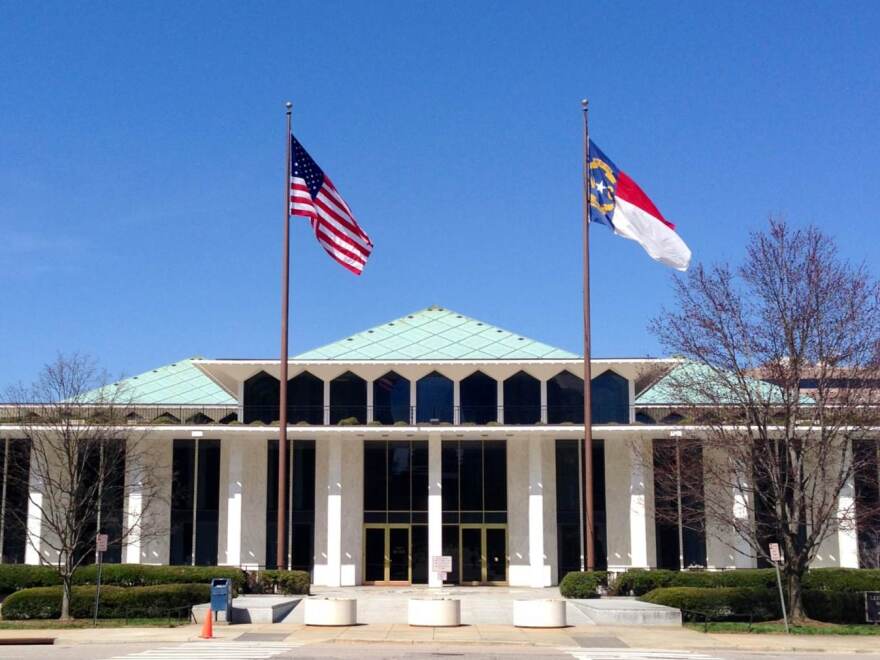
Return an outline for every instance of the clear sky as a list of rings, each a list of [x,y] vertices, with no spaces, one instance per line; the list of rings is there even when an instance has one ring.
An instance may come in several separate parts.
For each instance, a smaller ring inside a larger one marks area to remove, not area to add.
[[[880,3],[874,2],[159,2],[4,2],[0,14],[0,384],[31,380],[56,351],[88,351],[114,374],[132,374],[188,356],[277,357],[283,179],[283,101],[294,101],[294,132],[339,187],[377,247],[363,276],[357,279],[325,256],[303,220],[293,219],[291,323],[292,354],[436,303],[578,353],[581,340],[581,97],[591,97],[591,134],[607,155],[641,184],[691,247],[696,261],[739,260],[749,231],[763,226],[769,214],[785,214],[794,224],[819,223],[839,241],[844,256],[876,265],[880,254]],[[594,226],[592,259],[594,356],[640,356],[662,352],[645,325],[670,300],[670,270],[650,260],[637,245]]]

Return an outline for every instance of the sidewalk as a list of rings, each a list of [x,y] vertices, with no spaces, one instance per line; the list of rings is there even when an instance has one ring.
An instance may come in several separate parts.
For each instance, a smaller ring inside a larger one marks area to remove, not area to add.
[[[524,647],[581,648],[610,646],[662,650],[726,650],[817,653],[825,652],[860,653],[880,651],[880,638],[868,636],[794,636],[759,634],[707,634],[676,627],[658,627],[572,626],[562,629],[522,629],[507,625],[482,624],[452,628],[419,628],[401,624],[367,624],[340,628],[308,627],[301,624],[243,624],[215,627],[215,637],[229,642],[243,634],[287,634],[287,640],[309,644],[328,643],[392,643],[410,644],[446,642],[454,644],[507,644]],[[198,639],[201,626],[192,625],[176,628],[120,628],[49,630],[33,629],[0,631],[0,640],[41,637],[55,638],[57,644],[73,645],[143,643],[179,643]]]

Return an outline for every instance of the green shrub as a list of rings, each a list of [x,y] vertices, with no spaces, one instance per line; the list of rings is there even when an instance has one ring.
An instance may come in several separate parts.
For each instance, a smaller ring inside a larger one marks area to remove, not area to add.
[[[656,570],[631,570],[619,576],[611,586],[611,592],[615,595],[628,595],[641,596],[656,588],[671,587],[697,587],[701,588],[722,587],[774,588],[776,584],[775,571],[771,569],[741,569],[725,571],[676,571],[660,569]]]
[[[564,577],[559,586],[561,595],[566,598],[575,598],[582,599],[599,597],[598,587],[607,584],[607,573],[602,571],[585,571],[583,572],[570,572]]]
[[[250,575],[249,586],[252,591],[259,593],[278,593],[288,595],[299,594],[308,595],[310,591],[310,575],[307,571],[290,570],[260,570]]]
[[[803,580],[803,589],[807,590],[849,592],[880,591],[880,569],[819,568],[811,570]]]
[[[165,616],[169,610],[188,607],[210,601],[210,586],[205,584],[169,584],[139,587],[102,586],[99,613],[99,618],[115,618]],[[7,597],[3,603],[3,619],[8,620],[39,619],[51,619],[60,617],[62,594],[61,586],[23,589]],[[77,586],[73,588],[70,606],[71,615],[75,618],[87,618],[93,615],[95,586]]]
[[[53,586],[61,583],[57,573],[52,567],[21,564],[2,564],[0,568],[0,594],[8,594],[24,588],[34,587]]]
[[[207,584],[214,578],[226,578],[232,580],[234,594],[244,591],[247,583],[247,574],[240,569],[232,567],[202,566],[168,566],[133,564],[105,564],[102,569],[102,584],[118,586],[146,586],[166,584],[196,583]],[[97,566],[91,565],[80,568],[74,575],[74,584],[95,584],[97,576]]]
[[[850,591],[837,591],[805,590],[802,595],[805,610],[808,617],[817,620],[831,623],[850,624],[865,623],[865,615],[864,594]]]
[[[352,426],[361,424],[357,417],[353,416],[338,420],[338,426]]]
[[[642,601],[681,609],[683,616],[687,621],[693,617],[688,612],[698,612],[709,616],[715,620],[722,620],[726,618],[740,618],[735,616],[753,614],[755,621],[773,620],[781,617],[779,601],[772,590],[747,587],[667,587],[655,589],[640,597]]]

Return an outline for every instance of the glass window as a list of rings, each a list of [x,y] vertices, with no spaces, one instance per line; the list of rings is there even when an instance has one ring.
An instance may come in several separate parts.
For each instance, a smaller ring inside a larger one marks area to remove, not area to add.
[[[169,563],[173,565],[192,564],[192,520],[194,484],[195,441],[187,439],[177,439],[173,441],[170,545],[170,556]]]
[[[583,424],[584,420],[583,379],[567,371],[563,371],[547,381],[548,424],[562,424],[566,423]]]
[[[444,523],[505,523],[507,519],[507,489],[506,440],[447,440],[442,442],[441,450],[442,462],[442,506]]]
[[[466,511],[483,511],[483,475],[482,452],[482,441],[461,441],[461,447],[462,457],[460,469],[460,484],[461,510]]]
[[[486,440],[484,444],[483,460],[484,466],[484,507],[486,511],[507,511],[507,503],[506,440]]]
[[[417,522],[426,519],[428,492],[428,454],[427,443],[423,441],[364,441],[364,522]]]
[[[486,424],[491,421],[497,421],[497,381],[478,370],[460,382],[460,423],[465,424]]]
[[[388,511],[387,500],[386,441],[364,441],[364,511]]]
[[[244,381],[244,423],[248,424],[254,421],[261,421],[268,424],[279,419],[279,380],[262,370],[261,372]]]
[[[373,419],[387,425],[403,422],[407,424],[411,423],[410,406],[410,384],[409,380],[392,371],[373,381]]]
[[[535,424],[540,422],[540,381],[527,373],[521,371],[504,381],[504,424]]]
[[[442,479],[441,495],[443,511],[459,511],[459,478],[460,456],[460,444],[456,441],[443,441],[441,447]]]
[[[195,552],[197,565],[216,565],[218,552],[219,514],[220,469],[220,440],[198,440],[199,461],[196,521],[196,547]]]
[[[706,566],[706,542],[704,526],[704,509],[703,494],[693,492],[689,487],[682,493],[679,507],[679,486],[682,472],[702,474],[702,447],[694,442],[679,442],[667,439],[655,439],[653,445],[654,488],[656,516],[655,520],[658,568],[675,569]]]
[[[453,383],[450,379],[435,371],[419,380],[417,384],[417,421],[421,423],[442,422],[453,423]]]
[[[294,424],[305,422],[311,425],[323,425],[324,385],[322,380],[309,372],[305,371],[288,381],[288,424]]]
[[[859,439],[852,442],[855,471],[854,479],[855,491],[855,507],[859,563],[860,568],[880,568],[880,470],[878,470],[878,445],[875,439]]]
[[[608,370],[593,379],[591,390],[592,420],[594,424],[611,423],[625,424],[629,422],[629,385],[627,380],[612,370]]]
[[[330,384],[330,424],[337,424],[343,420],[352,420],[360,424],[366,423],[366,380],[349,371],[332,380]]]
[[[412,442],[412,507],[413,511],[428,511],[428,491],[429,487],[428,478],[428,449],[427,442]]]
[[[557,546],[559,573],[560,577],[571,571],[581,570],[582,526],[582,495],[581,491],[582,477],[582,440],[556,440],[556,458]],[[607,565],[606,511],[605,492],[604,441],[594,438],[592,446],[593,482],[593,544],[595,569],[604,570]]]
[[[5,489],[5,516],[2,521],[3,533],[2,563],[24,563],[27,543],[26,521],[29,498],[30,450],[30,441],[25,439],[9,439],[0,443],[0,450],[3,454],[6,478]]]
[[[388,510],[403,511],[409,511],[411,502],[410,494],[411,480],[410,445],[409,441],[388,442]]]
[[[196,505],[196,536],[195,563],[201,565],[216,565],[217,559],[218,528],[219,520],[220,442],[216,440],[203,440],[175,439],[173,445],[172,468],[173,472],[172,491],[170,564],[188,564],[193,562],[192,534],[193,530],[193,505]],[[198,474],[194,475],[196,452],[198,450]]]

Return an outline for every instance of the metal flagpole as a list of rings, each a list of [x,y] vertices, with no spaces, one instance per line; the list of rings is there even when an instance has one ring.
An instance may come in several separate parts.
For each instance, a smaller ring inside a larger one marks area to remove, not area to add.
[[[284,550],[286,525],[286,461],[287,439],[287,385],[288,363],[288,323],[289,289],[290,197],[292,114],[292,102],[286,102],[286,152],[284,182],[284,220],[282,253],[281,344],[279,388],[279,440],[278,463],[276,560],[276,568],[283,569],[286,565],[286,559]]]
[[[584,434],[583,457],[584,486],[583,491],[584,542],[586,570],[595,569],[593,497],[592,431],[591,408],[591,347],[589,242],[591,181],[588,115],[588,100],[583,98],[582,103],[584,127],[584,175],[583,186],[584,190],[583,217],[583,326],[584,348]]]

